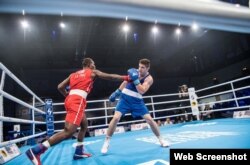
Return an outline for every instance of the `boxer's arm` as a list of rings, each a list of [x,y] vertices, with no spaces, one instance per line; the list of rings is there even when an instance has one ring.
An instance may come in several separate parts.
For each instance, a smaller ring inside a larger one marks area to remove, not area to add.
[[[125,87],[127,85],[127,81],[123,81],[119,87],[120,88],[116,89],[116,91],[111,94],[109,98],[110,103],[111,102],[114,102],[116,99],[117,98],[121,95],[122,91]]]
[[[153,80],[152,76],[148,76],[144,81],[144,83],[142,84],[140,83],[137,85],[136,86],[137,91],[141,94],[143,94],[147,92],[152,84],[153,84]]]
[[[93,74],[92,77],[97,77],[108,80],[117,80],[117,81],[119,80],[128,81],[129,77],[127,75],[125,76],[126,75],[122,76],[117,74],[110,74],[102,72],[98,70],[93,70]]]
[[[62,95],[66,97],[68,95],[68,91],[67,93],[66,88],[69,84],[70,80],[70,76],[68,77],[59,84],[58,83],[58,87],[57,87],[59,91]]]
[[[123,81],[119,87],[119,91],[120,89],[122,91],[126,86],[128,82],[129,81]]]

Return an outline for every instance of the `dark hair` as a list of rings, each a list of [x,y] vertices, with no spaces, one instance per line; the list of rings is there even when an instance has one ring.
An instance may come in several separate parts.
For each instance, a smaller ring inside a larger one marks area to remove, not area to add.
[[[85,67],[89,67],[90,65],[93,61],[91,58],[84,58],[82,62],[82,66]]]
[[[150,66],[150,60],[148,59],[141,59],[139,62],[139,63],[145,65],[148,69]]]

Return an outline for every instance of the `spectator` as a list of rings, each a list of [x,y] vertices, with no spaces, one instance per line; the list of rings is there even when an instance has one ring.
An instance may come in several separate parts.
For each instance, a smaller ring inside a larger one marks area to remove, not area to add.
[[[212,117],[212,113],[214,112],[209,111],[212,109],[209,104],[206,104],[204,109],[203,112],[202,114],[201,112],[201,120],[211,119]]]
[[[162,124],[161,120],[157,120],[157,124],[159,127],[163,125]]]
[[[164,126],[165,125],[173,124],[169,117],[165,119],[167,120],[164,122]]]
[[[188,86],[185,84],[181,85],[183,86],[179,86],[179,98],[185,98],[189,96],[188,93]]]

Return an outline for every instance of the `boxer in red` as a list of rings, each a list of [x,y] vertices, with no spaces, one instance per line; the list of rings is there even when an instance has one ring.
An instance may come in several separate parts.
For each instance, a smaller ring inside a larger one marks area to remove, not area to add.
[[[66,113],[65,125],[64,130],[60,132],[55,134],[43,143],[39,144],[32,148],[26,151],[26,154],[33,164],[37,165],[41,165],[40,156],[43,153],[50,147],[66,139],[71,137],[76,132],[78,127],[80,126],[80,130],[78,134],[77,141],[78,141],[73,159],[77,159],[89,157],[92,155],[84,152],[83,139],[84,139],[88,124],[85,114],[86,100],[87,96],[91,91],[95,78],[100,78],[109,80],[113,80],[128,81],[129,76],[122,76],[115,74],[109,74],[96,70],[94,61],[90,58],[85,58],[82,63],[83,65],[83,69],[71,74],[64,80],[58,85],[58,89],[62,95],[64,95],[66,98],[64,103],[67,114]],[[66,88],[69,84],[71,90],[67,91]]]

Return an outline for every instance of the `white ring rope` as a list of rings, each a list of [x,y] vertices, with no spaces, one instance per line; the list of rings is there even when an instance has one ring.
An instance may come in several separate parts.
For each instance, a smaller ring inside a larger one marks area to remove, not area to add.
[[[233,90],[231,90],[233,89],[222,92],[220,92],[208,95],[204,96],[198,97],[198,99],[201,99],[213,96],[220,95],[228,93],[233,93],[231,92],[238,91],[244,89],[250,88],[250,86],[244,86],[246,87],[237,88]]]
[[[202,89],[196,90],[196,93],[200,93],[199,92],[211,89],[218,87],[224,86],[225,85],[229,85],[236,82],[248,79],[250,78],[250,76],[245,76],[247,77],[244,77],[234,80],[226,82],[216,85],[208,87]]]
[[[35,130],[36,124],[46,124],[46,122],[42,121],[35,121],[35,116],[34,111],[35,111],[40,114],[45,114],[45,112],[44,111],[40,109],[35,107],[35,101],[37,100],[42,105],[46,104],[36,95],[24,84],[9,70],[0,62],[0,68],[2,71],[1,81],[0,88],[0,138],[1,146],[18,142],[22,141],[35,137],[40,136],[39,134],[35,134]],[[28,124],[32,124],[32,128],[31,133],[32,131],[32,136],[28,136],[28,137],[11,140],[7,142],[3,142],[3,122],[16,123]],[[31,110],[32,117],[32,120],[20,119],[19,118],[7,117],[4,116],[3,98],[6,98],[12,101],[16,104],[21,105]],[[8,76],[11,78],[21,87],[28,93],[32,96],[33,100],[33,104],[31,105],[12,95],[4,91],[4,87],[5,77]]]
[[[45,112],[27,103],[26,103],[23,101],[7,93],[2,90],[0,90],[0,94],[9,99],[16,102],[17,103],[18,103],[26,107],[36,111],[37,112],[43,114],[45,114]]]
[[[4,117],[0,116],[0,121],[10,122],[23,123],[28,124],[26,123],[31,123],[34,124],[32,123],[39,124],[46,124],[46,122],[39,121],[35,121],[22,119],[8,117]]]
[[[241,97],[229,99],[217,101],[212,101],[208,103],[210,104],[221,103],[228,102],[232,101],[239,100],[250,98],[250,96],[243,96],[245,97]],[[154,111],[154,112],[159,112],[170,111],[180,109],[190,108],[192,106],[181,106],[183,107],[178,107],[163,109],[159,109]],[[171,103],[179,102],[184,101],[189,101],[189,99],[182,99],[184,100],[169,101],[163,102],[151,103],[145,104],[148,105],[155,105]],[[108,107],[106,108],[98,108],[86,109],[85,112],[91,112],[95,111],[106,110],[115,109],[115,107]],[[103,117],[98,117],[88,118],[88,120],[98,119],[105,118],[105,116]],[[63,114],[67,113],[64,111],[60,111],[62,112],[54,112],[54,114]],[[197,105],[200,106],[198,107],[203,106],[209,104],[207,103],[202,103]],[[207,98],[209,96],[210,98],[210,95],[202,97],[201,97],[198,99],[203,98]],[[240,89],[245,89],[250,87],[250,86],[248,87],[243,87]],[[218,95],[221,93],[218,93],[214,95]],[[65,121],[60,121],[60,123],[62,123]],[[109,117],[113,117],[113,115],[111,116],[106,116]],[[56,122],[54,123],[59,123],[59,122],[54,121]],[[60,105],[62,104],[64,103],[60,103]],[[149,112],[153,112],[153,111],[149,111]],[[57,105],[59,105],[58,103]]]
[[[1,147],[11,144],[16,143],[30,139],[36,137],[46,134],[46,132],[41,132],[43,133],[39,133],[37,134],[24,137],[13,140],[0,143],[0,147]]]
[[[202,100],[202,99],[225,94],[250,88],[250,86],[243,86],[245,87],[240,87],[238,88],[212,94],[204,96],[198,97],[198,100]],[[240,97],[222,100],[216,101],[211,101],[208,103],[199,103],[197,107],[201,107],[208,104],[212,104],[228,102],[241,100],[250,98],[250,96],[242,96],[244,97]],[[191,108],[190,104],[189,106],[174,107],[168,108],[159,108],[155,111],[154,109],[149,111],[151,113],[164,112],[176,110],[181,109]],[[146,103],[146,105],[157,105],[170,103],[174,103],[186,101],[189,101],[189,99],[181,99],[181,100],[154,102],[150,103]],[[250,78],[250,76],[248,76],[243,78],[238,79],[228,82],[217,85],[212,87],[205,88],[203,88],[208,90],[213,88],[216,87],[220,87],[224,85],[233,84],[231,83],[242,81]],[[248,106],[233,107],[210,110],[212,112],[243,109],[248,108],[250,107],[250,105],[246,105]],[[111,109],[115,109],[115,107],[106,107],[102,108],[96,108],[86,109],[86,112],[105,110],[106,113],[106,111]],[[190,115],[193,113],[187,112],[186,112],[182,114],[170,115],[166,116],[156,117],[153,119],[162,119],[168,117],[173,117],[186,115]],[[109,118],[113,117],[113,115],[108,115],[104,116],[94,117],[89,117],[86,119],[91,120],[106,119],[105,122]],[[175,93],[173,94],[156,95],[150,96],[145,96],[144,98],[165,97],[172,96],[176,96],[180,94],[176,93]],[[91,128],[98,128],[98,126],[102,127],[104,126],[108,126],[108,125],[107,121],[105,124],[90,126],[88,127]],[[121,122],[118,124],[125,123],[130,123],[140,121],[145,121],[143,120],[132,120],[134,121]],[[106,102],[109,100],[98,100],[98,102]],[[88,103],[96,103],[93,101],[88,101]],[[60,121],[58,122],[54,122],[57,123],[62,123],[65,121]],[[198,90],[196,91],[206,91],[202,89]],[[131,114],[127,114],[124,116],[131,116]],[[63,105],[63,103],[60,103],[56,105]],[[200,111],[200,113],[205,113],[205,111]]]
[[[248,106],[235,107],[223,108],[211,110],[208,111],[210,112],[216,112],[223,111],[234,110],[243,109],[250,108],[249,104]],[[205,111],[201,111],[201,113],[205,113]]]
[[[166,104],[171,103],[175,103],[182,102],[189,101],[189,99],[182,99],[180,100],[168,101],[153,103],[148,103],[145,105],[153,105],[151,104],[155,105]]]
[[[244,96],[242,97],[235,98],[229,99],[228,99],[217,101],[210,101],[209,104],[221,103],[233,101],[234,101],[236,100],[234,99],[239,100],[250,98],[250,96]],[[203,106],[208,104],[209,103],[203,103],[201,104],[197,105],[199,106]]]
[[[0,62],[0,69],[9,76],[19,85],[26,91],[33,96],[40,102],[44,104],[44,101],[43,101],[36,95],[22,82],[10,71]]]

